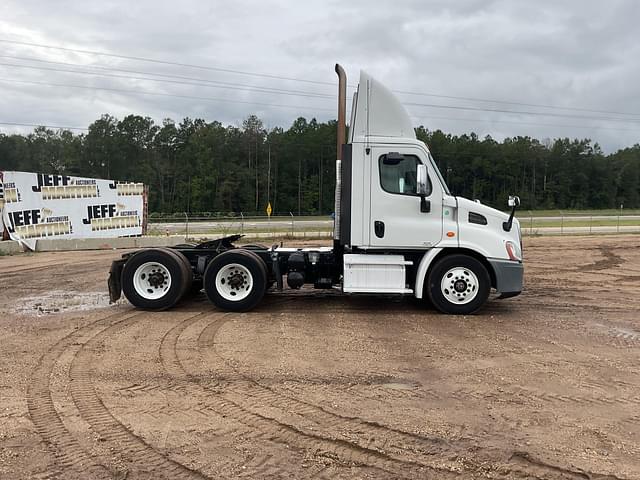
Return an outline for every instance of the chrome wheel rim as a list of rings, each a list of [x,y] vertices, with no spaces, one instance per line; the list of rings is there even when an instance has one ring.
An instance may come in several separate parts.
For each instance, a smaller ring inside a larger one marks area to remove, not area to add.
[[[218,272],[215,279],[216,290],[223,299],[230,301],[240,301],[249,296],[253,288],[253,276],[247,267],[236,263],[232,263],[224,266]]]
[[[443,277],[441,283],[441,292],[445,299],[453,304],[460,305],[468,304],[476,298],[478,294],[479,285],[479,281],[474,272],[467,268],[461,267],[454,267],[447,271]]]
[[[135,271],[133,277],[133,285],[137,294],[143,298],[149,300],[156,300],[161,298],[169,291],[172,282],[172,278],[168,269],[163,265],[157,262],[146,262],[138,267]]]

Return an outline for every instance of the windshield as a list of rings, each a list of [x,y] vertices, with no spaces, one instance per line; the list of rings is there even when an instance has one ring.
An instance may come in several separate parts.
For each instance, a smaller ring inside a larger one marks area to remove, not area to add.
[[[443,187],[444,191],[447,195],[451,195],[451,194],[447,185],[440,171],[437,166],[437,165],[430,152],[429,151],[428,155],[431,165],[440,181],[440,182]]]

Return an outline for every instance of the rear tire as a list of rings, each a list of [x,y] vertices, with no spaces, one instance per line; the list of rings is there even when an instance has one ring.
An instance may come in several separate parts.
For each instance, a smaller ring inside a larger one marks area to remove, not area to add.
[[[240,249],[234,249],[223,253],[214,258],[206,268],[204,276],[204,286],[205,292],[210,301],[221,309],[229,311],[248,311],[258,305],[264,296],[267,284],[267,269],[263,260],[253,252]]]
[[[122,291],[131,304],[139,308],[150,310],[164,310],[170,308],[178,302],[185,292],[185,286],[190,283],[191,271],[187,274],[185,265],[178,255],[165,249],[147,249],[137,253],[127,260],[122,270]]]
[[[429,274],[426,288],[429,298],[435,307],[443,313],[463,315],[474,313],[485,303],[489,295],[491,283],[488,271],[480,261],[470,256],[458,254],[446,256],[436,262]]]
[[[176,256],[182,262],[183,266],[183,271],[184,275],[183,280],[183,293],[181,294],[181,298],[191,291],[193,280],[193,271],[190,262],[184,254],[178,250],[166,247],[160,247],[157,249],[165,251],[172,255]]]

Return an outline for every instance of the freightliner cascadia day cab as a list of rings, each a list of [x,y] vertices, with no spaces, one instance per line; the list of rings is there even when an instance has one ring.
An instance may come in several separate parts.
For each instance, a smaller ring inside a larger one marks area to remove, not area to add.
[[[487,301],[492,287],[504,298],[519,295],[523,285],[522,245],[520,224],[514,215],[520,199],[509,197],[510,214],[451,194],[426,144],[417,139],[408,112],[387,88],[363,72],[354,98],[348,138],[345,142],[346,76],[342,67],[336,65],[339,81],[338,108],[338,159],[336,165],[335,213],[333,246],[320,248],[292,248],[234,245],[240,234],[198,244],[185,244],[170,248],[152,248],[126,254],[112,264],[109,279],[110,297],[115,302],[123,293],[135,307],[160,311],[172,307],[189,291],[203,288],[211,302],[225,311],[247,311],[258,305],[268,289],[283,290],[285,281],[289,288],[297,289],[306,284],[325,289],[335,288],[349,294],[385,294],[410,295],[430,301],[441,312],[452,314],[471,314]]]

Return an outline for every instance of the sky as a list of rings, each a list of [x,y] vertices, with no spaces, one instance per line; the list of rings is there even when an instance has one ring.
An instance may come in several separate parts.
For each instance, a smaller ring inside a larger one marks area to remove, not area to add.
[[[276,1],[93,1],[3,0],[0,4],[0,133],[28,133],[32,128],[7,123],[48,125],[85,128],[104,113],[120,118],[130,114],[148,116],[159,122],[190,117],[240,126],[247,115],[258,114],[267,128],[288,127],[299,116],[325,121],[336,117],[337,78],[333,69],[337,61],[347,70],[350,97],[362,68],[397,93],[416,124],[454,134],[474,132],[481,137],[489,135],[498,140],[514,136],[531,136],[545,142],[557,138],[590,138],[608,153],[640,142],[640,2],[612,0],[521,1],[517,0]]]

